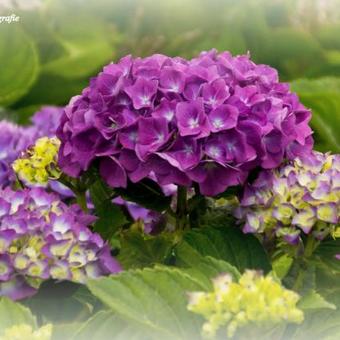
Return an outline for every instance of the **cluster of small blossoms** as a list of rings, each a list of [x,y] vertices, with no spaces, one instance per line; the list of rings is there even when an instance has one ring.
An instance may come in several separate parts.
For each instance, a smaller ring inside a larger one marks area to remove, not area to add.
[[[29,184],[39,184],[46,185],[50,179],[57,179],[60,177],[61,173],[57,165],[57,158],[60,142],[56,137],[51,138],[45,137],[41,137],[35,143],[35,145],[26,150],[24,154],[13,163],[13,168],[20,179]]]
[[[19,324],[21,325],[16,325],[9,328],[3,331],[3,335],[0,335],[0,340],[50,340],[52,337],[52,332],[53,328],[52,324],[48,324],[36,330],[33,329],[31,325],[25,324]]]
[[[44,107],[38,112],[34,114],[31,120],[32,124],[27,127],[17,125],[11,122],[4,120],[0,121],[0,187],[4,188],[4,187],[8,186],[15,181],[15,177],[11,165],[19,156],[23,152],[39,138],[44,136],[51,137],[55,136],[56,130],[59,123],[62,112],[61,108],[49,106]]]
[[[299,297],[295,292],[286,289],[271,276],[263,276],[257,272],[248,270],[241,277],[238,282],[233,282],[232,278],[228,273],[217,277],[213,282],[214,291],[210,292],[196,292],[190,293],[188,309],[193,312],[202,315],[206,320],[202,329],[203,334],[207,337],[214,337],[217,332],[225,329],[228,338],[234,337],[237,330],[247,327],[272,327],[284,322],[299,323],[303,322],[303,312],[296,307]]]
[[[269,238],[273,236],[278,237],[291,244],[297,244],[302,234],[312,234],[315,238],[320,240],[331,234],[335,237],[339,234],[340,208],[340,155],[323,154],[318,152],[314,152],[308,156],[301,157],[275,170],[262,172],[254,183],[246,185],[243,196],[238,207],[234,210],[234,215],[244,223],[243,231],[247,233],[265,233]]]
[[[300,103],[296,94],[290,92],[288,85],[278,81],[277,71],[265,65],[256,65],[246,56],[233,57],[227,52],[219,53],[213,51],[201,53],[196,59],[188,60],[178,57],[172,58],[159,54],[144,58],[123,57],[117,64],[108,64],[99,75],[91,80],[90,84],[80,95],[73,98],[65,109],[57,135],[61,142],[59,161],[62,170],[70,176],[77,177],[97,160],[101,175],[111,187],[126,187],[128,179],[134,183],[151,176],[161,185],[174,184],[189,187],[195,183],[199,185],[202,194],[212,196],[222,192],[230,186],[244,183],[250,170],[259,167],[267,169],[277,168],[285,158],[291,159],[312,149],[311,130],[308,123],[312,114]]]
[[[27,189],[15,192],[8,188],[0,191],[0,296],[7,296],[15,300],[22,299],[34,294],[43,280],[51,279],[60,280],[67,280],[84,284],[88,278],[94,278],[120,271],[120,266],[111,255],[109,246],[103,241],[99,235],[92,233],[88,227],[95,219],[93,216],[83,213],[79,206],[75,205],[69,206],[60,201],[57,195],[48,193],[41,188]]]

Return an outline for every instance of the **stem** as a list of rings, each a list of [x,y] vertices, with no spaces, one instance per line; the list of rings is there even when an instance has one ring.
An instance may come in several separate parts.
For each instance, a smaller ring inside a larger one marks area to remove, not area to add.
[[[188,215],[187,196],[187,188],[183,186],[178,186],[177,193],[177,198],[176,225],[176,229],[181,229],[181,230],[185,229],[190,226],[189,225]]]
[[[84,212],[88,212],[87,202],[86,195],[86,191],[78,191],[73,193],[77,194],[76,195],[76,200],[78,204],[82,209]]]

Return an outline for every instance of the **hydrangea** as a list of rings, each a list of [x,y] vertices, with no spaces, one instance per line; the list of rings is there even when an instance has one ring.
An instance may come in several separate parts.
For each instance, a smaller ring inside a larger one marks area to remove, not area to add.
[[[225,274],[218,277],[213,281],[213,292],[194,292],[189,294],[189,302],[188,309],[193,312],[202,315],[206,320],[202,329],[204,335],[208,337],[214,337],[219,330],[226,329],[226,333],[229,338],[233,337],[238,329],[246,327],[272,327],[284,322],[299,323],[303,322],[303,312],[296,307],[299,297],[296,293],[285,288],[271,276],[263,276],[257,272],[248,270],[241,277],[238,282],[233,282],[232,278],[229,274]]]
[[[52,337],[52,332],[53,328],[52,324],[48,324],[36,330],[33,329],[31,325],[25,324],[19,324],[21,325],[16,325],[9,328],[5,329],[3,334],[4,335],[0,336],[0,340],[50,340]]]
[[[47,193],[41,188],[27,189],[17,192],[7,188],[0,191],[0,296],[7,296],[15,300],[22,299],[34,294],[43,280],[51,279],[60,280],[67,280],[84,284],[88,278],[95,278],[120,271],[120,265],[111,257],[109,245],[104,242],[98,234],[93,234],[87,226],[95,220],[93,216],[84,214],[78,205],[67,206],[54,194]]]
[[[15,179],[15,178],[11,165],[19,156],[19,155],[31,145],[40,137],[44,136],[51,137],[55,136],[56,131],[62,113],[62,109],[57,107],[47,106],[44,107],[31,118],[32,124],[26,127],[17,125],[11,122],[4,120],[0,121],[0,187],[5,187],[11,184]]]
[[[172,58],[159,54],[144,58],[123,57],[117,64],[108,64],[80,95],[73,98],[65,109],[57,135],[61,142],[59,161],[62,170],[70,176],[77,177],[95,163],[99,165],[101,175],[111,187],[125,187],[128,181],[137,182],[152,175],[160,185],[174,184],[184,186],[199,185],[201,193],[205,195],[215,195],[222,192],[227,188],[244,182],[250,170],[259,167],[271,169],[280,165],[285,158],[291,159],[312,149],[311,130],[308,123],[312,114],[299,101],[297,95],[290,92],[287,84],[279,83],[277,71],[265,65],[255,65],[247,55],[232,57],[228,52],[218,53],[213,50],[191,60],[186,60],[178,57]]]
[[[61,173],[57,166],[57,158],[60,142],[56,137],[53,138],[43,137],[37,140],[34,146],[27,150],[24,155],[13,163],[13,168],[19,177],[21,179],[30,184],[39,184],[46,185],[50,179],[58,179]]]
[[[291,244],[297,244],[302,234],[311,234],[317,239],[322,239],[330,234],[339,238],[340,196],[340,155],[323,154],[318,152],[314,152],[308,156],[300,157],[276,170],[261,172],[258,178],[251,184],[246,185],[243,196],[240,201],[239,205],[235,210],[235,216],[244,223],[243,231],[247,233],[263,233],[270,237],[278,237]]]
[[[13,179],[13,173],[11,167],[12,162],[17,158],[21,151],[25,150],[32,142],[34,139],[35,134],[33,129],[29,129],[25,128],[4,120],[5,121],[0,121],[0,188],[9,185]]]

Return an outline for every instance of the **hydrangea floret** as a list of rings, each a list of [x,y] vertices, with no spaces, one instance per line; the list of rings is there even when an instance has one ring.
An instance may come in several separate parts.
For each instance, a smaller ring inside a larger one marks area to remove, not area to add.
[[[2,336],[0,336],[0,340],[50,340],[52,337],[52,332],[53,328],[52,324],[48,324],[43,326],[38,329],[34,330],[33,327],[27,324],[18,324],[20,325],[15,325],[9,328],[5,329]]]
[[[161,185],[174,184],[185,187],[198,186],[203,195],[213,196],[224,191],[230,186],[244,183],[250,171],[258,167],[269,169],[276,168],[285,159],[291,159],[311,150],[313,144],[309,124],[311,113],[299,101],[298,97],[290,91],[288,85],[279,82],[276,70],[265,65],[257,65],[246,55],[233,57],[229,52],[218,53],[213,50],[201,54],[196,58],[189,60],[177,57],[173,58],[158,54],[145,58],[124,57],[116,64],[112,63],[106,66],[79,95],[73,98],[65,109],[57,135],[61,142],[59,158],[61,168],[67,175],[78,177],[93,164],[98,164],[101,175],[111,187],[126,187],[127,181],[136,182],[151,176]]]
[[[95,278],[120,271],[120,266],[111,255],[109,245],[105,243],[99,235],[91,232],[88,227],[96,218],[84,213],[78,205],[66,206],[57,195],[48,193],[41,188],[28,189],[16,191],[7,188],[0,191],[0,296],[6,296],[17,301],[35,294],[42,281],[48,279],[73,281],[79,283],[85,283],[87,279]]]
[[[50,179],[57,179],[62,175],[57,165],[57,158],[60,142],[56,137],[51,138],[43,137],[37,140],[35,144],[24,153],[22,157],[17,159],[13,164],[13,168],[20,179],[29,184],[37,184],[46,185]]]
[[[260,273],[252,270],[247,270],[240,278],[238,282],[234,282],[232,276],[228,274],[224,274],[216,278],[213,282],[213,292],[194,292],[189,294],[189,300],[188,309],[193,312],[202,315],[206,321],[203,325],[202,330],[203,335],[209,338],[213,338],[217,332],[225,332],[228,338],[233,337],[238,330],[248,327],[258,327],[267,329],[278,325],[282,323],[301,323],[303,320],[303,312],[298,309],[296,305],[299,299],[299,295],[292,291],[285,288],[270,275],[264,276]]]
[[[321,240],[327,236],[339,237],[340,207],[340,156],[315,152],[307,156],[299,157],[276,170],[268,171],[263,171],[253,183],[246,185],[243,195],[234,213],[243,225],[243,231],[247,233],[255,233],[264,234],[268,237],[277,237],[290,244],[297,244],[303,235],[311,235],[317,240]]]

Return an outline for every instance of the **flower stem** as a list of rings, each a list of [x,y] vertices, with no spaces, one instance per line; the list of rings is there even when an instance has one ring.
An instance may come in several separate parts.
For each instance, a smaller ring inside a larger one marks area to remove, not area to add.
[[[183,186],[178,186],[177,192],[176,223],[176,229],[180,229],[181,230],[185,229],[189,227],[188,213],[187,198],[187,188]]]
[[[78,204],[82,209],[84,212],[88,212],[87,202],[86,195],[86,191],[78,191],[74,193],[76,194],[76,200]]]

